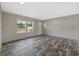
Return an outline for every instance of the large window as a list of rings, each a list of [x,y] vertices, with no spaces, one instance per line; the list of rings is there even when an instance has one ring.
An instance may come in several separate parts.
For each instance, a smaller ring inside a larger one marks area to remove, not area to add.
[[[31,22],[27,21],[27,32],[32,32],[33,30],[33,22]]]
[[[17,33],[21,33],[32,32],[33,30],[33,22],[24,20],[17,20]]]
[[[24,20],[17,20],[17,33],[25,33],[26,31],[26,21]]]

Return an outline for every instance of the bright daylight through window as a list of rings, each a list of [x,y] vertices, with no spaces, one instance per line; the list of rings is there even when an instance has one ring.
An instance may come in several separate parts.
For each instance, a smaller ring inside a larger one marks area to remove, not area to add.
[[[28,21],[24,20],[17,20],[17,33],[21,33],[32,32],[33,30],[33,22]]]
[[[24,20],[17,20],[17,33],[25,33],[26,31],[26,21]]]

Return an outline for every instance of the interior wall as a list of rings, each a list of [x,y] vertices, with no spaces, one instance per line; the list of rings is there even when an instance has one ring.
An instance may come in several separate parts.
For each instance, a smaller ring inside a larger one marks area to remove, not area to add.
[[[40,20],[28,17],[18,15],[5,12],[2,12],[2,39],[3,37],[2,42],[3,43],[15,40],[24,38],[32,36],[41,35],[42,33],[42,26],[38,23],[42,23],[41,22]],[[17,34],[16,29],[16,21],[17,19],[21,19],[31,21],[35,22],[34,23],[34,31],[33,32],[29,32]],[[40,31],[39,29],[40,26]]]
[[[1,37],[2,39],[1,34],[1,4],[0,7],[0,51],[1,49]]]
[[[64,38],[75,39],[79,40],[79,14],[75,14],[77,15],[72,15],[59,18],[51,19],[47,21],[44,21],[43,28],[44,26],[43,30],[43,33],[48,35],[61,37]]]

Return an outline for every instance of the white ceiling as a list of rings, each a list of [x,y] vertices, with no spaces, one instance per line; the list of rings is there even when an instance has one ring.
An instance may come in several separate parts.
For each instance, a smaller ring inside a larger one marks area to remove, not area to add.
[[[35,18],[42,20],[46,20],[51,18],[55,18],[65,16],[75,14],[79,14],[79,3],[77,2],[24,2],[23,6],[22,4],[21,6],[20,2],[3,2],[1,3],[2,9],[2,10],[8,12],[21,15],[26,16],[32,17]]]

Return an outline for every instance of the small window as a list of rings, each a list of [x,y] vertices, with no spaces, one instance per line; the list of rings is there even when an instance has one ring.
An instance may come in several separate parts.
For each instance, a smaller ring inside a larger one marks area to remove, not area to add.
[[[31,22],[27,21],[27,32],[32,32],[33,30],[33,22]]]
[[[25,33],[26,31],[26,20],[17,20],[17,33]]]

